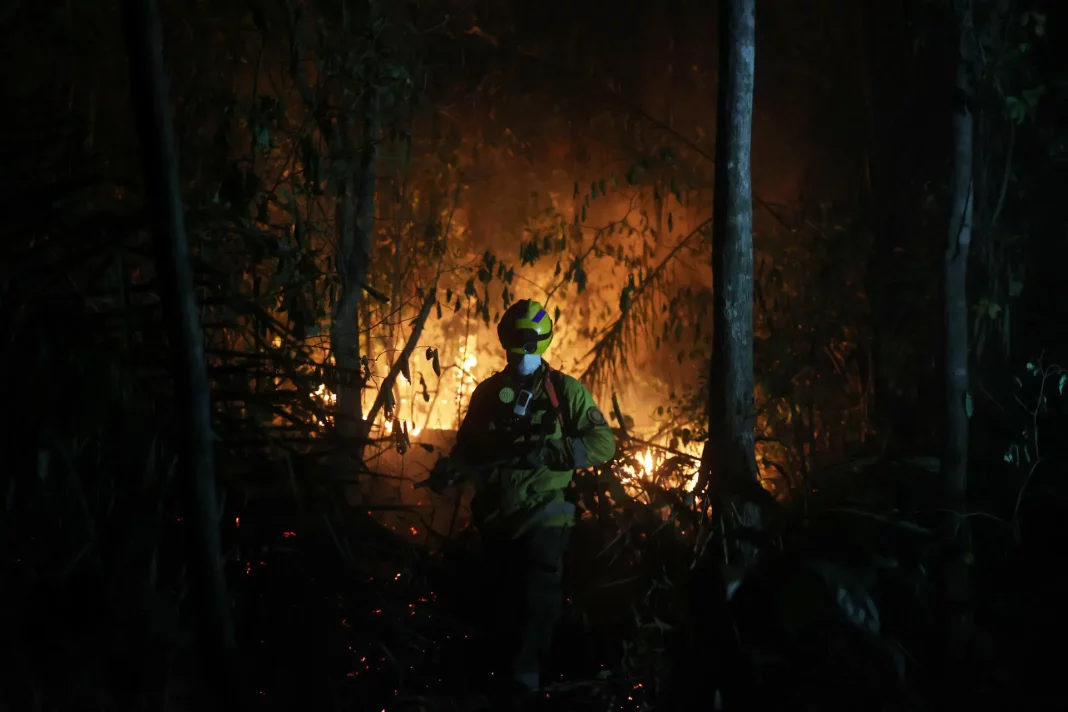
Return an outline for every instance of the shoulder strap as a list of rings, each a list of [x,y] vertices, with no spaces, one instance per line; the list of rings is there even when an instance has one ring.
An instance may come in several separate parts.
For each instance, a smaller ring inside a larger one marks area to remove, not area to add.
[[[548,366],[547,365],[545,376],[544,384],[551,403],[556,413],[556,418],[560,422],[563,433],[567,434],[571,432],[572,424],[572,414],[570,411],[570,404],[566,404],[562,408],[557,393],[557,386],[562,391],[564,390],[563,375],[562,373]]]

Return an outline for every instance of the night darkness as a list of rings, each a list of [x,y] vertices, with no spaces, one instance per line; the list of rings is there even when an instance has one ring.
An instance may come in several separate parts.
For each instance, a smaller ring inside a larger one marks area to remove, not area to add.
[[[1068,9],[1055,0],[622,0],[612,3],[498,0],[11,0],[1,12],[0,336],[3,451],[0,490],[0,710],[665,711],[1065,709],[1062,514],[1068,507],[1068,120]],[[525,300],[535,300],[554,332],[543,362],[573,379],[522,375],[498,341],[498,323],[526,330]],[[510,644],[554,630],[535,689],[520,689]],[[573,505],[567,523],[508,529],[554,496]],[[507,377],[511,384],[488,411],[472,393]],[[536,394],[534,421],[510,404],[524,387]],[[546,489],[521,473],[562,471],[566,480]],[[551,441],[515,434],[546,422]],[[599,462],[610,427],[615,454]]]

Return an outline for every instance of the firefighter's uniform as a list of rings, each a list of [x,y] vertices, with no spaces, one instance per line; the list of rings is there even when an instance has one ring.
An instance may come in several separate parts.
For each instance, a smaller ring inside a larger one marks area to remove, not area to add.
[[[586,388],[577,380],[552,369],[539,358],[552,340],[552,322],[538,303],[524,299],[506,312],[497,330],[509,354],[509,367],[482,382],[475,390],[451,455],[440,462],[432,476],[440,484],[454,482],[460,474],[474,484],[476,495],[472,505],[472,517],[482,533],[494,581],[500,586],[495,596],[499,606],[499,629],[508,648],[512,679],[530,689],[538,688],[540,664],[547,653],[562,601],[561,581],[562,563],[570,529],[575,523],[575,506],[564,497],[575,471],[607,462],[615,453],[614,435]],[[537,364],[533,371],[524,374],[521,359]]]

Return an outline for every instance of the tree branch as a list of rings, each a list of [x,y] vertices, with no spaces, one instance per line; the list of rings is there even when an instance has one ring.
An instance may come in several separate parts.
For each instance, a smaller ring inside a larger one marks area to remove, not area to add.
[[[436,278],[425,299],[419,313],[414,321],[414,328],[400,355],[394,362],[389,372],[381,385],[378,393],[367,415],[365,426],[365,434],[369,432],[370,428],[384,404],[387,396],[391,392],[403,365],[408,363],[418,343],[433,306],[436,301],[437,282]]]
[[[608,366],[616,362],[622,351],[622,341],[630,324],[631,318],[637,304],[648,292],[649,287],[658,281],[667,267],[684,248],[712,222],[712,218],[708,218],[677,243],[662,260],[630,294],[630,302],[621,312],[619,317],[601,333],[593,347],[585,354],[584,358],[592,356],[592,360],[579,378],[592,387],[600,383]]]

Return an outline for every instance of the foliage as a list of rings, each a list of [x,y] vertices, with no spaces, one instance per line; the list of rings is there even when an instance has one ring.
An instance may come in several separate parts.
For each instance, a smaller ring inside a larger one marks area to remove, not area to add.
[[[428,424],[411,405],[454,398],[452,377],[469,370],[451,349],[525,293],[538,288],[575,342],[591,345],[585,375],[607,393],[674,364],[672,387],[653,390],[628,417],[617,408],[619,459],[578,484],[586,512],[577,529],[571,596],[550,703],[562,709],[753,707],[752,701],[872,707],[892,697],[904,709],[941,685],[924,677],[940,662],[929,633],[937,620],[929,578],[940,563],[924,529],[938,518],[929,484],[938,461],[871,458],[885,403],[872,402],[873,375],[892,371],[901,387],[924,388],[881,355],[875,325],[897,321],[898,306],[938,319],[930,301],[893,283],[893,308],[878,314],[868,304],[875,248],[864,218],[826,205],[757,206],[771,224],[761,227],[757,351],[762,471],[786,505],[764,536],[765,558],[753,572],[733,572],[717,562],[724,542],[684,487],[706,435],[701,374],[709,340],[707,179],[698,122],[655,121],[597,71],[625,76],[630,65],[607,54],[578,73],[579,93],[529,57],[514,64],[456,18],[442,25],[431,2],[418,4],[419,27],[398,13],[369,26],[338,2],[247,3],[185,3],[168,39],[198,293],[208,339],[220,476],[226,493],[224,558],[255,708],[438,709],[476,704],[495,654],[480,647],[484,624],[477,547],[466,534],[448,544],[445,558],[416,548],[375,519],[404,505],[358,497],[327,463],[334,452],[332,395],[345,375],[331,368],[327,338],[339,292],[336,202],[366,140],[362,122],[372,94],[384,100],[372,265],[361,321],[367,346],[360,376],[385,415],[372,449],[434,448],[407,434]],[[62,108],[63,127],[16,134],[0,276],[0,324],[9,451],[4,470],[0,535],[4,544],[4,702],[22,708],[159,709],[169,700],[197,709],[194,653],[184,567],[182,514],[172,496],[171,395],[154,277],[127,137],[119,44],[105,40],[74,61],[61,48],[112,31],[108,11],[75,3],[52,14],[20,45],[49,81],[27,80],[23,113],[34,120]],[[1063,272],[1056,244],[1036,238],[1064,230],[1058,205],[1064,156],[1063,79],[1050,69],[1054,23],[1026,10],[984,43],[984,200],[992,261],[974,293],[978,351],[998,339],[1046,339],[1063,321],[1028,306],[1028,296],[1057,308],[1038,271]],[[1008,459],[984,475],[995,484],[975,493],[973,551],[980,619],[1003,648],[977,662],[953,703],[1018,686],[1042,662],[1032,634],[1058,618],[1059,589],[1050,590],[1048,542],[1058,542],[1063,371],[1037,360],[1017,381],[1022,418],[976,438]],[[655,415],[667,456],[641,479],[647,443],[623,437],[645,415]],[[439,269],[442,275],[418,349],[399,359]],[[909,323],[916,370],[930,371],[929,346]],[[365,478],[407,486],[398,472],[372,471]],[[991,409],[977,396],[975,428],[987,428]],[[908,251],[906,269],[926,280],[919,254]],[[334,120],[349,127],[347,144],[331,134]],[[1013,329],[1038,314],[1043,328]]]
[[[809,474],[851,453],[863,451],[875,430],[871,405],[874,359],[865,273],[859,268],[866,250],[865,237],[851,221],[830,211],[826,205],[815,211],[803,205],[792,209],[772,206],[779,228],[759,236],[755,304],[756,336],[755,342],[758,461],[765,487],[782,498],[805,495]],[[657,409],[661,432],[670,439],[671,447],[688,447],[705,441],[704,405],[707,395],[703,379]],[[692,321],[677,320],[664,323],[681,331],[683,322],[707,343],[711,329],[706,317],[694,312]],[[683,291],[683,296],[699,303],[701,296]]]
[[[989,343],[1000,342],[1002,355],[1010,355],[1013,338],[1013,309],[1026,285],[1025,245],[1031,222],[1019,207],[1031,202],[1028,177],[1019,170],[1020,154],[1018,147],[1044,132],[1039,114],[1049,90],[1042,73],[1041,46],[1047,42],[1047,16],[1041,13],[1011,5],[1008,10],[991,5],[976,20],[976,41],[981,49],[976,69],[978,134],[976,149],[976,223],[980,240],[978,252],[983,273],[978,283],[981,292],[974,306],[973,336],[976,356],[983,357]]]
[[[1052,462],[1052,458],[1046,450],[1041,428],[1049,416],[1051,408],[1050,397],[1060,401],[1068,387],[1068,370],[1056,365],[1045,366],[1039,358],[1026,364],[1026,375],[1014,379],[1018,389],[1014,400],[1025,412],[1027,419],[1019,438],[1009,446],[1004,456],[1005,462],[1022,473],[1019,483],[1019,489],[1012,512],[1013,524],[1019,537],[1019,517],[1020,507],[1029,484],[1038,470]]]

